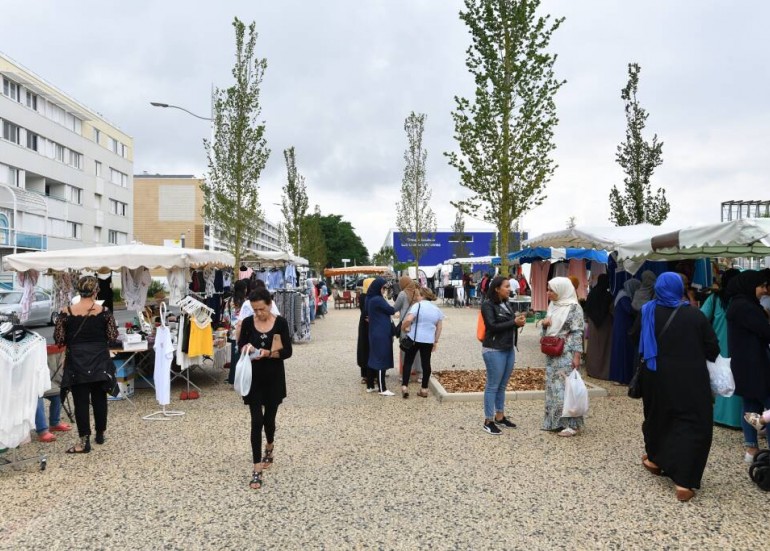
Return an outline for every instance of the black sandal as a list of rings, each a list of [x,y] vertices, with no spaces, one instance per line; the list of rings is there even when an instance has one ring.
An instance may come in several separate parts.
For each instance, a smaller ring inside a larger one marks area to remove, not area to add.
[[[104,432],[101,432],[97,431],[96,434],[95,439],[95,443],[101,445],[105,443],[106,439]]]
[[[262,471],[258,472],[254,471],[252,474],[252,478],[249,484],[249,487],[254,490],[258,490],[262,488],[263,484],[262,475]],[[253,487],[258,483],[259,487]]]
[[[266,447],[264,452],[262,461],[263,465],[263,468],[269,468],[272,464],[274,460],[273,455],[274,448],[269,449]]]
[[[80,442],[75,444],[68,449],[67,449],[65,453],[72,454],[88,453],[91,451],[90,438],[89,436],[80,438]],[[77,445],[81,445],[81,449],[77,449]]]

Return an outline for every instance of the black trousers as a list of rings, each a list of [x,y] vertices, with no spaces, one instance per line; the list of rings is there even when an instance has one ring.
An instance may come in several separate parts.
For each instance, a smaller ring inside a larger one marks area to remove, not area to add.
[[[367,368],[366,376],[367,382],[367,388],[370,389],[374,388],[374,381],[375,377],[378,377],[379,389],[380,392],[385,392],[387,389],[385,380],[386,370],[376,370],[371,368]]]
[[[426,343],[416,342],[411,348],[405,352],[402,374],[402,386],[408,386],[414,360],[419,352],[420,356],[423,373],[422,377],[421,388],[427,389],[429,380],[431,375],[431,359],[433,343]]]
[[[249,406],[251,414],[251,441],[253,460],[254,465],[262,462],[262,433],[263,427],[266,435],[267,444],[273,444],[276,427],[276,418],[279,404],[263,405],[251,403]]]
[[[76,423],[78,430],[79,436],[83,437],[91,435],[89,403],[93,409],[95,426],[96,432],[104,432],[107,427],[107,394],[104,387],[104,381],[73,385],[70,390],[72,394],[74,406]]]

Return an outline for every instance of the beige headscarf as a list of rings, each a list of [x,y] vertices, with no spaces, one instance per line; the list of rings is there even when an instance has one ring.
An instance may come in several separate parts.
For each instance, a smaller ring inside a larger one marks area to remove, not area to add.
[[[551,318],[551,325],[546,328],[546,335],[555,336],[561,332],[568,315],[573,304],[578,304],[577,296],[572,281],[565,277],[555,277],[548,282],[548,285],[556,294],[558,298],[550,303],[547,310],[546,317]]]
[[[405,292],[408,302],[410,306],[418,300],[419,290],[413,280],[407,276],[403,276],[399,278],[399,286],[401,290]]]

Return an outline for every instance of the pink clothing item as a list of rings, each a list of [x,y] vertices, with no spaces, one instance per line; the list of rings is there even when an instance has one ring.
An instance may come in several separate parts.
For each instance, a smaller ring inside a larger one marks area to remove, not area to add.
[[[587,280],[586,261],[583,259],[569,259],[568,276],[574,276],[578,278],[579,282],[577,293],[578,298],[582,300],[587,298]]]
[[[550,261],[535,260],[531,265],[530,280],[531,296],[532,300],[531,304],[534,311],[546,311],[548,306],[547,289],[547,283]]]
[[[18,280],[22,287],[23,292],[21,300],[21,310],[19,319],[22,323],[26,322],[29,317],[32,302],[33,302],[35,293],[34,288],[37,283],[40,274],[35,270],[29,270],[24,272],[19,272],[17,276]]]
[[[238,273],[238,278],[239,280],[246,279],[250,278],[253,272],[254,271],[250,268],[245,269],[247,270],[239,270]]]

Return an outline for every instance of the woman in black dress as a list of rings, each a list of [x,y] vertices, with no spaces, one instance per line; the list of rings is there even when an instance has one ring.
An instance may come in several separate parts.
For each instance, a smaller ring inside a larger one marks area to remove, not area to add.
[[[641,374],[644,420],[642,428],[646,451],[642,459],[644,467],[653,474],[670,477],[676,486],[676,498],[680,501],[689,501],[695,494],[694,490],[699,488],[711,446],[713,425],[712,398],[706,360],[714,361],[720,352],[717,337],[707,318],[698,309],[689,307],[689,302],[683,300],[684,287],[681,275],[667,271],[658,277],[654,287],[655,298],[642,307],[640,351],[644,361]]]
[[[274,438],[276,427],[275,423],[278,407],[287,395],[284,364],[283,360],[292,356],[292,344],[287,320],[281,316],[276,316],[271,313],[272,298],[268,290],[263,287],[251,292],[248,299],[255,313],[243,320],[238,341],[238,348],[242,354],[249,354],[251,358],[252,376],[251,390],[244,398],[244,403],[249,406],[251,415],[251,441],[253,460],[253,470],[250,485],[251,489],[259,489],[263,486],[262,471],[273,463]],[[262,456],[261,452],[261,443],[263,426],[267,442]]]
[[[105,441],[105,433],[107,425],[107,392],[111,391],[115,383],[115,368],[109,353],[109,342],[117,339],[118,333],[113,315],[108,309],[95,303],[95,297],[99,290],[98,278],[86,275],[78,280],[77,291],[81,298],[77,304],[63,309],[57,319],[54,334],[56,345],[67,347],[61,385],[61,389],[69,389],[73,397],[75,414],[80,440],[77,444],[68,449],[66,453],[87,453],[91,451],[90,437],[91,433],[89,409],[89,402],[93,409],[96,433],[95,442],[102,445]]]

